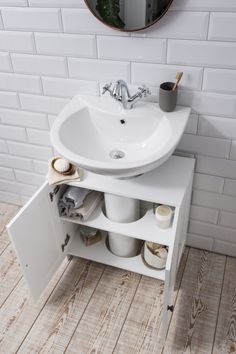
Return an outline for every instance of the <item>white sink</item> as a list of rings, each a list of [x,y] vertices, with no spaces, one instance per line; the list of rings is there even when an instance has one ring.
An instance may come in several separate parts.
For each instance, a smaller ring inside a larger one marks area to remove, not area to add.
[[[51,130],[51,140],[54,147],[59,153],[63,157],[80,167],[95,173],[117,177],[124,177],[135,176],[153,169],[157,167],[167,160],[173,153],[183,133],[189,117],[190,112],[190,108],[186,107],[177,107],[175,111],[170,113],[165,113],[159,108],[157,103],[151,103],[143,101],[138,102],[132,110],[123,110],[117,102],[110,98],[86,96],[75,96],[65,107],[55,121]]]

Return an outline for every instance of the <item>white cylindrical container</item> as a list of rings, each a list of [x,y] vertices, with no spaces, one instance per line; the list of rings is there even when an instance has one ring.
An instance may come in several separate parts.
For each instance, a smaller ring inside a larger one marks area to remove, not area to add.
[[[104,194],[106,214],[107,218],[113,221],[124,223],[132,222],[138,220],[140,215],[139,206],[139,201],[131,198],[122,197],[112,194],[106,193]],[[123,257],[132,257],[137,255],[138,253],[140,241],[134,238],[124,236],[113,232],[108,232],[109,247],[111,252],[118,256]]]
[[[165,205],[161,205],[157,207],[155,211],[155,215],[157,222],[157,223],[159,227],[164,229],[165,228],[169,228],[171,225],[173,212],[171,208],[169,206]]]
[[[111,252],[117,256],[122,257],[132,257],[137,256],[139,249],[139,240],[138,240],[134,238],[124,236],[116,233],[110,232],[108,234],[109,248]]]

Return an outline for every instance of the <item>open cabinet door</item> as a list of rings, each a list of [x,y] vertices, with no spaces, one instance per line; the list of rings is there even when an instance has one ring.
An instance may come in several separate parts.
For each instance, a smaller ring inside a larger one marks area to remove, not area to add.
[[[57,208],[57,201],[59,193],[50,198],[50,193],[56,187],[50,187],[46,182],[35,194],[29,201],[12,220],[7,226],[8,232],[15,249],[18,259],[20,263],[30,291],[34,299],[38,299],[66,255],[66,252],[63,252],[62,241],[65,237],[58,213]]]

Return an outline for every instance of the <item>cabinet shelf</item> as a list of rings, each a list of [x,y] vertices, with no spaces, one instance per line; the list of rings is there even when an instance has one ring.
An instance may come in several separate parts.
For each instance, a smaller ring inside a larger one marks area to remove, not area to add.
[[[151,277],[164,281],[165,279],[165,269],[161,270],[155,270],[149,268],[144,264],[140,255],[134,257],[128,258],[119,257],[113,254],[107,249],[106,242],[106,235],[102,234],[102,240],[90,246],[85,246],[80,236],[80,232],[78,232],[73,238],[68,248],[68,254],[90,260],[98,262],[130,271],[135,272]]]
[[[110,232],[114,232],[126,236],[136,238],[143,240],[150,241],[168,246],[172,245],[174,241],[174,237],[176,230],[176,224],[175,220],[178,212],[178,208],[175,209],[175,214],[173,224],[171,228],[166,229],[162,229],[158,227],[154,214],[152,209],[149,209],[143,217],[136,221],[129,223],[121,223],[110,220],[104,215],[103,210],[103,204],[102,202],[87,221],[83,221],[78,218],[61,217],[61,220],[68,222],[89,226],[98,229]]]

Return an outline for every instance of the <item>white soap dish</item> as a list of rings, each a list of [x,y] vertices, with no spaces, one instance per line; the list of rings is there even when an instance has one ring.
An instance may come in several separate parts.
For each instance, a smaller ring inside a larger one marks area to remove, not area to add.
[[[72,175],[75,171],[75,166],[63,158],[59,157],[56,157],[52,160],[51,164],[54,171],[61,174],[66,176],[68,175]]]

